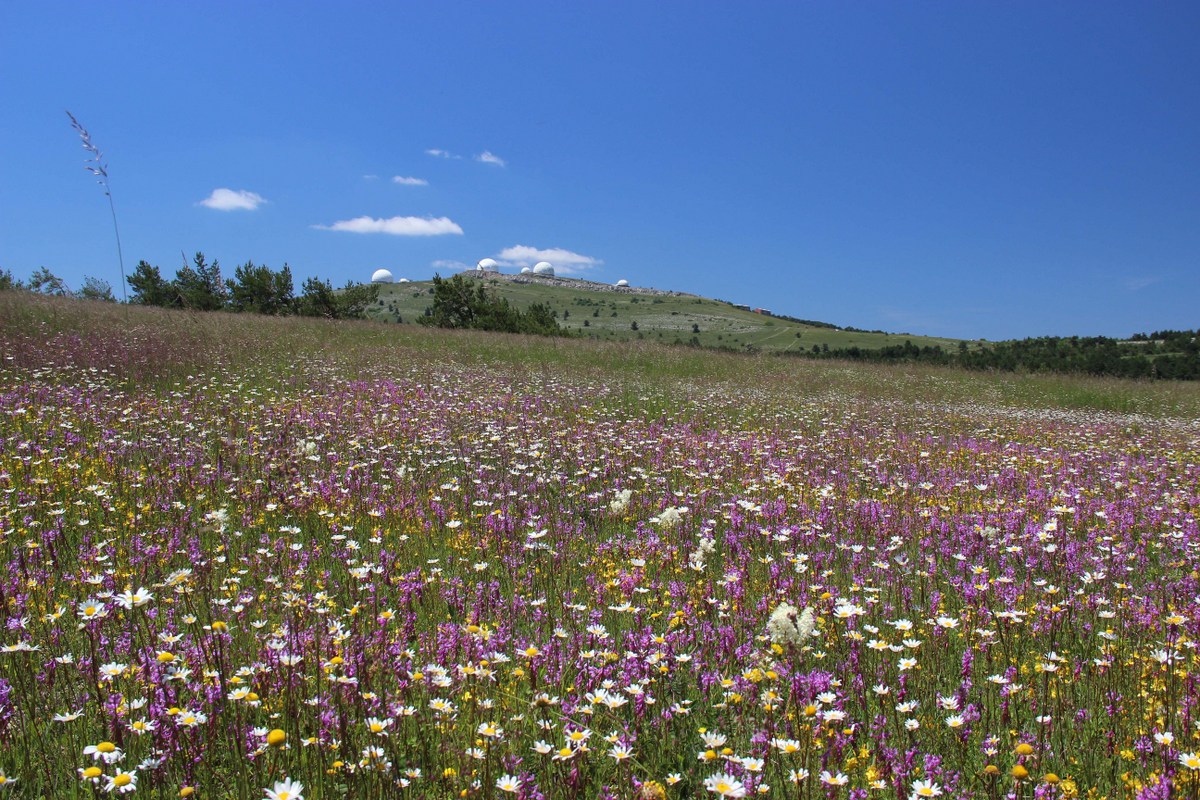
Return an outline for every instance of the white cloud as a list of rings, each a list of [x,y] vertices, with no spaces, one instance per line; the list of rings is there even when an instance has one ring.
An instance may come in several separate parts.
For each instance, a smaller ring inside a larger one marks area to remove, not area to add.
[[[502,167],[506,166],[506,161],[499,157],[489,151],[485,150],[484,152],[476,156],[476,160],[482,163],[490,164]]]
[[[424,151],[426,154],[434,157],[452,159],[461,158],[445,150],[435,148],[431,148]]]
[[[379,176],[374,174],[366,174],[361,177],[365,180],[372,181],[377,180]]]
[[[505,266],[514,267],[531,266],[541,261],[546,261],[552,264],[558,274],[570,274],[584,272],[603,264],[602,260],[559,248],[540,249],[524,245],[516,245],[502,250],[495,258]]]
[[[235,191],[227,188],[216,188],[207,199],[202,200],[199,204],[209,208],[222,211],[245,210],[254,210],[267,201],[257,193],[244,190]]]
[[[397,176],[392,177],[392,181],[397,184],[411,186],[428,186],[428,181],[424,179],[413,177]]]
[[[399,236],[432,236],[452,234],[462,235],[463,229],[447,217],[434,218],[408,217],[375,218],[363,216],[354,219],[336,222],[331,225],[315,225],[317,229],[365,234],[372,233],[380,233]]]

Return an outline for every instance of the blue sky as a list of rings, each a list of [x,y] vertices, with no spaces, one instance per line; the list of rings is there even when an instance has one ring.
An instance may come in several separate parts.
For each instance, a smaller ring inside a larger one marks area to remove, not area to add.
[[[185,254],[203,251],[230,274],[239,263],[290,264],[296,277],[366,280],[377,267],[418,280],[493,256],[513,270],[544,257],[579,277],[682,290],[860,328],[989,339],[1055,334],[1110,335],[1200,325],[1200,4],[1193,2],[795,2],[161,3],[9,2],[0,4],[0,266],[23,278],[43,264],[77,287],[88,274],[120,284],[111,217],[64,109],[86,126],[107,160],[128,273],[141,258],[172,274]]]

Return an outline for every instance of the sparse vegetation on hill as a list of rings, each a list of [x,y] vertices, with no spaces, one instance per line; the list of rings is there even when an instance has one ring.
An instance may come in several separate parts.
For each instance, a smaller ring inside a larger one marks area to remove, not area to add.
[[[530,276],[475,276],[469,273],[461,277],[467,284],[484,286],[517,310],[525,310],[537,305],[548,308],[563,331],[597,341],[645,341],[733,352],[795,353],[815,345],[832,349],[855,346],[870,349],[902,344],[907,338],[922,346],[956,347],[958,340],[845,330],[829,324],[816,324],[739,309],[728,302],[680,293],[629,287],[611,287],[590,282],[557,278],[552,281]],[[378,300],[368,310],[369,317],[381,321],[413,322],[432,312],[433,282],[423,281],[381,285]]]
[[[478,282],[468,282],[460,274],[447,279],[437,276],[433,279],[432,302],[427,314],[418,319],[422,324],[444,328],[544,335],[567,335],[558,324],[548,306],[537,302],[522,310],[517,309],[495,291]]]

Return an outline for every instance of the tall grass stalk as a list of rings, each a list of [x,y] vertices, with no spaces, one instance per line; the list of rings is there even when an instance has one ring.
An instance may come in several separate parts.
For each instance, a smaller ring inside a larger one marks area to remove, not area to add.
[[[97,178],[97,183],[101,185],[109,202],[116,240],[121,278],[122,298],[123,302],[128,303],[126,281],[118,223],[107,170],[107,166],[102,160],[102,153],[92,142],[90,134],[70,112],[66,111],[74,130],[79,134],[83,148],[92,156],[85,160],[85,168]]]

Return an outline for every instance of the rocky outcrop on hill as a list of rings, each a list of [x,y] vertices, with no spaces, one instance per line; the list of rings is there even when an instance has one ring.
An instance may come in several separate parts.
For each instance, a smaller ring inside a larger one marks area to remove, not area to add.
[[[556,277],[526,273],[513,275],[495,272],[480,272],[476,270],[468,270],[462,273],[466,277],[470,277],[488,281],[504,282],[520,284],[538,284],[578,289],[586,291],[604,291],[623,294],[669,297],[695,297],[699,296],[689,293],[634,286],[620,286],[577,278]]]

